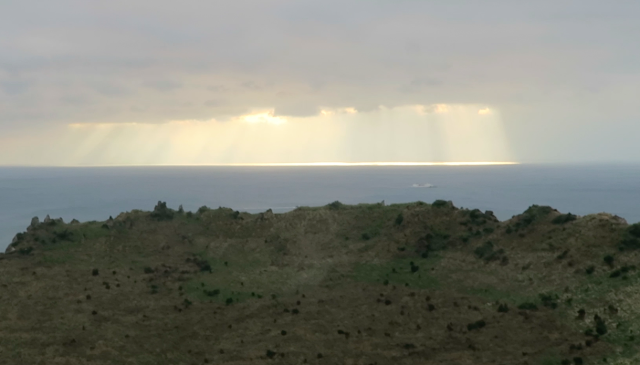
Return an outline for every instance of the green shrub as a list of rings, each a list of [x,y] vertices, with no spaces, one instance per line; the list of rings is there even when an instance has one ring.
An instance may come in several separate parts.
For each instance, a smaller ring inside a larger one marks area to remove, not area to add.
[[[151,214],[151,218],[155,220],[160,221],[172,220],[174,217],[174,211],[168,208],[166,202],[163,202],[159,201]]]
[[[537,305],[533,303],[529,302],[526,302],[519,305],[518,304],[518,309],[525,310],[534,311],[538,309]]]
[[[626,238],[621,241],[621,242],[619,246],[619,250],[621,251],[628,250],[636,250],[640,249],[640,239],[636,238]]]
[[[590,266],[586,268],[586,271],[585,269],[586,274],[590,275],[594,273],[595,269],[595,266],[593,265]]]
[[[24,255],[29,255],[33,251],[33,247],[28,247],[24,248],[20,248],[18,251],[19,254]]]
[[[92,276],[98,276],[99,274],[99,270],[97,269],[93,269],[92,272]]]
[[[476,219],[484,218],[484,214],[478,209],[475,209],[469,212],[469,218],[472,220],[478,220]]]
[[[55,237],[59,240],[64,241],[71,241],[72,239],[73,233],[67,229],[62,230],[64,231],[60,231],[54,232]]]
[[[603,259],[604,262],[608,265],[612,267],[613,267],[614,261],[614,257],[611,255],[606,255]]]
[[[549,293],[545,293],[543,294],[539,294],[539,299],[540,297],[543,306],[553,309],[557,308],[558,304],[557,302],[559,298],[557,294]]]
[[[395,225],[401,225],[403,223],[404,219],[403,214],[401,213],[399,213],[395,220]]]
[[[609,277],[611,278],[615,278],[621,276],[622,274],[621,270],[618,269],[618,270],[613,271],[610,275]]]
[[[150,267],[144,267],[144,269],[143,269],[145,274],[150,274],[154,273],[154,269]]]
[[[449,243],[451,236],[450,234],[436,231],[426,234],[422,242],[426,245],[420,249],[426,249],[426,251],[438,251],[446,249]]]
[[[197,267],[198,265],[199,270],[203,272],[207,271],[211,273],[212,272],[212,268],[210,264],[207,260],[203,259],[194,258],[191,260],[188,259],[188,261],[192,261]]]
[[[486,326],[486,322],[483,320],[478,320],[478,321],[471,323],[470,322],[467,326],[468,331],[477,330],[482,328]]]
[[[573,221],[577,219],[577,216],[570,213],[566,213],[568,214],[562,214],[554,218],[552,221],[553,224],[564,224]]]
[[[550,214],[550,213],[555,210],[551,207],[549,206],[541,206],[533,204],[523,213],[526,215],[536,218],[544,217]]]
[[[23,241],[26,235],[25,233],[17,233],[16,236],[16,241],[17,241],[16,243]]]
[[[631,225],[627,228],[627,233],[632,236],[636,238],[640,238],[640,223],[636,223]]]
[[[630,271],[635,269],[635,266],[624,266],[614,271],[610,274],[610,278],[614,278],[619,277],[624,274],[626,274]]]
[[[558,260],[562,260],[566,258],[568,256],[569,250],[566,250],[561,253],[561,254],[556,257]]]
[[[482,245],[476,248],[474,251],[475,256],[480,259],[484,259],[486,262],[495,261],[504,258],[505,251],[502,249],[494,250],[494,246],[491,241],[487,241]]]
[[[433,208],[434,207],[439,208],[444,207],[449,205],[449,203],[447,201],[438,199],[440,200],[437,200],[432,203]]]
[[[509,311],[509,309],[507,305],[505,304],[500,304],[498,307],[498,312],[503,313],[505,313]]]
[[[548,216],[554,209],[548,206],[544,206],[532,205],[519,217],[518,221],[514,224],[515,231],[526,228],[527,227],[539,219]]]
[[[362,239],[366,241],[366,240],[370,240],[371,238],[371,236],[367,233],[363,233],[361,236]]]
[[[204,294],[210,297],[214,297],[220,294],[220,290],[219,289],[216,289],[212,290],[203,290]]]
[[[625,236],[620,243],[618,247],[620,251],[629,250],[636,250],[640,249],[640,223],[636,223],[629,226],[625,231]]]
[[[608,331],[606,324],[602,318],[595,314],[594,319],[596,327],[596,333],[601,336],[606,334]]]
[[[328,208],[332,210],[337,210],[343,207],[344,207],[344,203],[343,205],[340,201],[335,201],[327,205]]]

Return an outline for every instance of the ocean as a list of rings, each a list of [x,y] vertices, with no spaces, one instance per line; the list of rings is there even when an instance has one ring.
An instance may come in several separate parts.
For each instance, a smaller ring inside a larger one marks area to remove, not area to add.
[[[214,209],[220,206],[255,213],[271,209],[275,212],[287,212],[298,206],[319,206],[338,200],[347,204],[384,202],[388,204],[419,201],[432,202],[437,199],[451,200],[458,207],[492,210],[501,221],[523,212],[531,204],[549,205],[561,211],[582,215],[601,212],[616,214],[633,223],[640,221],[640,165],[523,165],[497,166],[407,166],[315,167],[111,167],[89,168],[0,167],[0,250],[4,251],[15,234],[26,229],[32,217],[37,216],[42,220],[47,214],[54,218],[61,217],[67,222],[74,218],[81,221],[100,220],[134,209],[152,210],[157,201],[166,201],[170,207],[177,209],[180,204],[192,212],[204,205]]]

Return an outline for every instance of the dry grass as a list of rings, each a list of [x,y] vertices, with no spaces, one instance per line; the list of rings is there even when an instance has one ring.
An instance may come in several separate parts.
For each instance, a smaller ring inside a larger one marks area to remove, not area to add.
[[[159,205],[153,213],[133,211],[104,222],[42,224],[27,232],[11,253],[0,255],[0,364],[257,364],[559,364],[579,358],[586,364],[636,364],[640,326],[640,278],[633,265],[639,264],[637,251],[617,249],[626,233],[627,224],[605,213],[568,220],[550,208],[535,207],[507,222],[498,222],[490,213],[457,209],[450,205],[417,203],[391,206],[369,205],[303,208],[284,214],[250,214],[221,209],[182,214]],[[606,323],[606,335],[584,335],[595,328],[595,314]],[[518,310],[522,303],[533,303],[538,310]],[[613,268],[602,260],[605,255],[614,255]],[[625,267],[626,271],[613,278],[610,274]],[[577,319],[579,309],[585,309],[585,317]]]

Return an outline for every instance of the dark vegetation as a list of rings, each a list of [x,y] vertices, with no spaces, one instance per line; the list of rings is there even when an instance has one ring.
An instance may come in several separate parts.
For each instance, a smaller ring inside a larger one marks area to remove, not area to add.
[[[150,217],[155,220],[160,221],[172,220],[174,217],[175,212],[171,209],[167,208],[167,206],[166,202],[163,202],[159,201],[152,212],[151,211]]]
[[[554,224],[564,224],[573,221],[577,219],[577,216],[570,213],[566,213],[568,214],[562,214],[555,217],[551,222]]]
[[[636,304],[640,297],[640,224],[628,225],[616,217],[604,214],[581,217],[536,204],[506,222],[499,222],[491,211],[457,208],[450,202],[437,199],[434,203],[345,205],[337,201],[320,208],[300,207],[286,214],[249,214],[226,208],[212,209],[204,206],[193,212],[171,209],[160,201],[151,212],[131,211],[102,222],[67,223],[55,218],[35,224],[16,236],[7,253],[0,257],[0,364],[185,364],[529,364],[640,364],[640,309]]]

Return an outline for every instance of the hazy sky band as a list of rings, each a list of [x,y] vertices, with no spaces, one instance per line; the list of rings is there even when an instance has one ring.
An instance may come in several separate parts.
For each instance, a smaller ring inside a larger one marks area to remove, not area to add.
[[[498,160],[530,162],[639,161],[637,137],[640,133],[640,55],[636,37],[640,32],[640,2],[558,1],[524,2],[500,1],[245,1],[221,2],[199,1],[125,1],[93,2],[66,0],[44,2],[27,1],[0,3],[0,164],[85,164],[156,163],[175,163],[162,147],[170,144],[182,163],[262,163],[265,152],[272,163],[297,155],[296,161],[376,161],[401,149],[396,161],[477,161]],[[466,115],[489,109],[491,120],[484,129],[468,125],[488,121],[480,115],[461,123],[457,117],[422,117],[423,127],[406,110],[415,105],[429,107],[444,105],[466,108]],[[75,131],[70,124],[169,124],[182,121],[219,124],[215,127],[183,125],[181,132],[162,126],[142,132],[131,126],[99,132]],[[272,132],[244,123],[243,118],[266,113],[292,124],[308,123],[311,128],[289,127]],[[170,138],[179,133],[196,141],[176,143]],[[204,132],[211,145],[225,145],[224,150],[209,147],[199,139]],[[498,148],[494,151],[472,140],[472,136]],[[306,153],[295,139],[312,145]],[[468,140],[456,140],[451,134],[457,131]],[[324,149],[312,137],[325,138]],[[256,140],[260,133],[274,143]],[[356,110],[359,117],[339,112]],[[322,115],[322,111],[337,111],[334,115]],[[440,146],[451,139],[451,147]],[[198,144],[200,152],[189,149]]]

